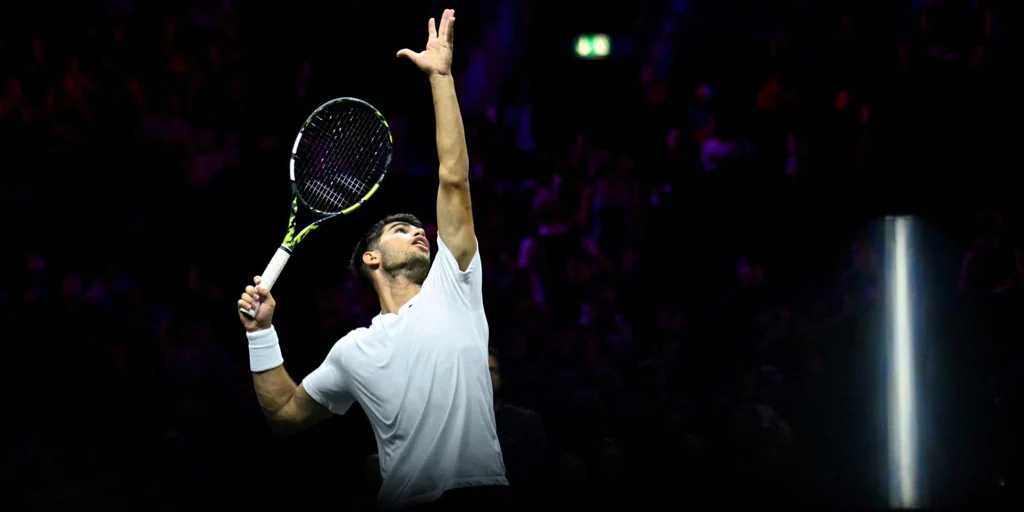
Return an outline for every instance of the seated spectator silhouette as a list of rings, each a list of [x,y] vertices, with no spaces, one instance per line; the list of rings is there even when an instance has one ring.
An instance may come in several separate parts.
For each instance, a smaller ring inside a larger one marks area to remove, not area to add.
[[[527,408],[509,404],[503,398],[502,387],[501,363],[498,350],[491,346],[489,356],[489,364],[494,396],[494,406],[497,430],[514,507],[517,511],[520,505],[527,506],[540,503],[541,491],[547,488],[550,479],[548,473],[549,464],[548,441],[542,420],[536,412]]]

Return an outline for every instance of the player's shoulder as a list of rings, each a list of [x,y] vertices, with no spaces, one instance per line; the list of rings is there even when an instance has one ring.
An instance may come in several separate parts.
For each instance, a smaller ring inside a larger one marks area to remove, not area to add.
[[[358,339],[364,336],[368,333],[370,329],[364,326],[365,327],[358,327],[351,330],[344,336],[343,335],[342,340],[351,339]]]
[[[365,336],[368,329],[361,327],[352,330],[343,336],[334,343],[329,351],[328,358],[334,360],[336,364],[340,364],[341,362],[351,358],[351,351],[348,349],[355,344],[358,344]],[[347,351],[349,356],[343,356]]]
[[[359,327],[348,332],[334,343],[331,349],[331,353],[340,353],[343,347],[356,343],[365,338],[368,331],[368,329],[364,327]]]
[[[438,250],[433,262],[434,266],[441,265],[450,269],[457,275],[464,277],[472,275],[479,275],[482,267],[482,262],[480,252],[479,240],[473,235],[476,241],[473,255],[466,270],[459,269],[459,264],[455,255],[444,241],[440,232],[436,235],[436,242]]]
[[[369,332],[369,328],[365,327],[360,327],[351,330],[336,342],[336,345],[340,345],[348,343],[357,342],[367,336]]]

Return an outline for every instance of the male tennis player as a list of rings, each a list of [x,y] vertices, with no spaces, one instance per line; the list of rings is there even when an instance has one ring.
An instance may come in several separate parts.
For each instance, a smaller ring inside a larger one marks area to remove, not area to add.
[[[488,366],[488,328],[481,295],[482,275],[471,210],[466,142],[451,71],[453,40],[454,10],[445,10],[437,28],[432,17],[425,51],[416,53],[404,48],[397,54],[412,61],[429,76],[435,109],[437,149],[440,163],[437,199],[438,253],[431,264],[430,246],[419,221],[411,215],[395,215],[376,223],[357,245],[352,268],[375,287],[382,308],[369,327],[352,331],[334,345],[323,364],[297,386],[285,371],[277,335],[271,321],[276,302],[255,277],[256,287],[247,286],[237,306],[249,308],[262,298],[255,320],[239,315],[247,331],[255,389],[262,409],[275,431],[291,434],[336,414],[344,414],[355,401],[365,410],[376,435],[382,480],[377,502],[381,508],[486,506],[501,505],[508,485],[495,425],[492,390]]]

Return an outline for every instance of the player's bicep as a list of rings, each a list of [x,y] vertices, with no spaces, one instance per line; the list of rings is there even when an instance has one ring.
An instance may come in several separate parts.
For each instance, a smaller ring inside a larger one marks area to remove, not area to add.
[[[438,187],[437,206],[437,218],[438,232],[458,262],[460,270],[466,271],[477,251],[477,244],[475,235],[469,184],[468,180],[450,181],[442,180]]]

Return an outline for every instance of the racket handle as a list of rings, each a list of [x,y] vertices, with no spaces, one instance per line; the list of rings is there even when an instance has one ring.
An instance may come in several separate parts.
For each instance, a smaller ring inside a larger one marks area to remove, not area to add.
[[[279,247],[264,272],[260,275],[261,279],[260,285],[269,291],[273,286],[284,268],[290,257],[290,252],[283,247]],[[239,311],[251,319],[255,319],[259,304],[257,302],[252,309],[239,308]]]

